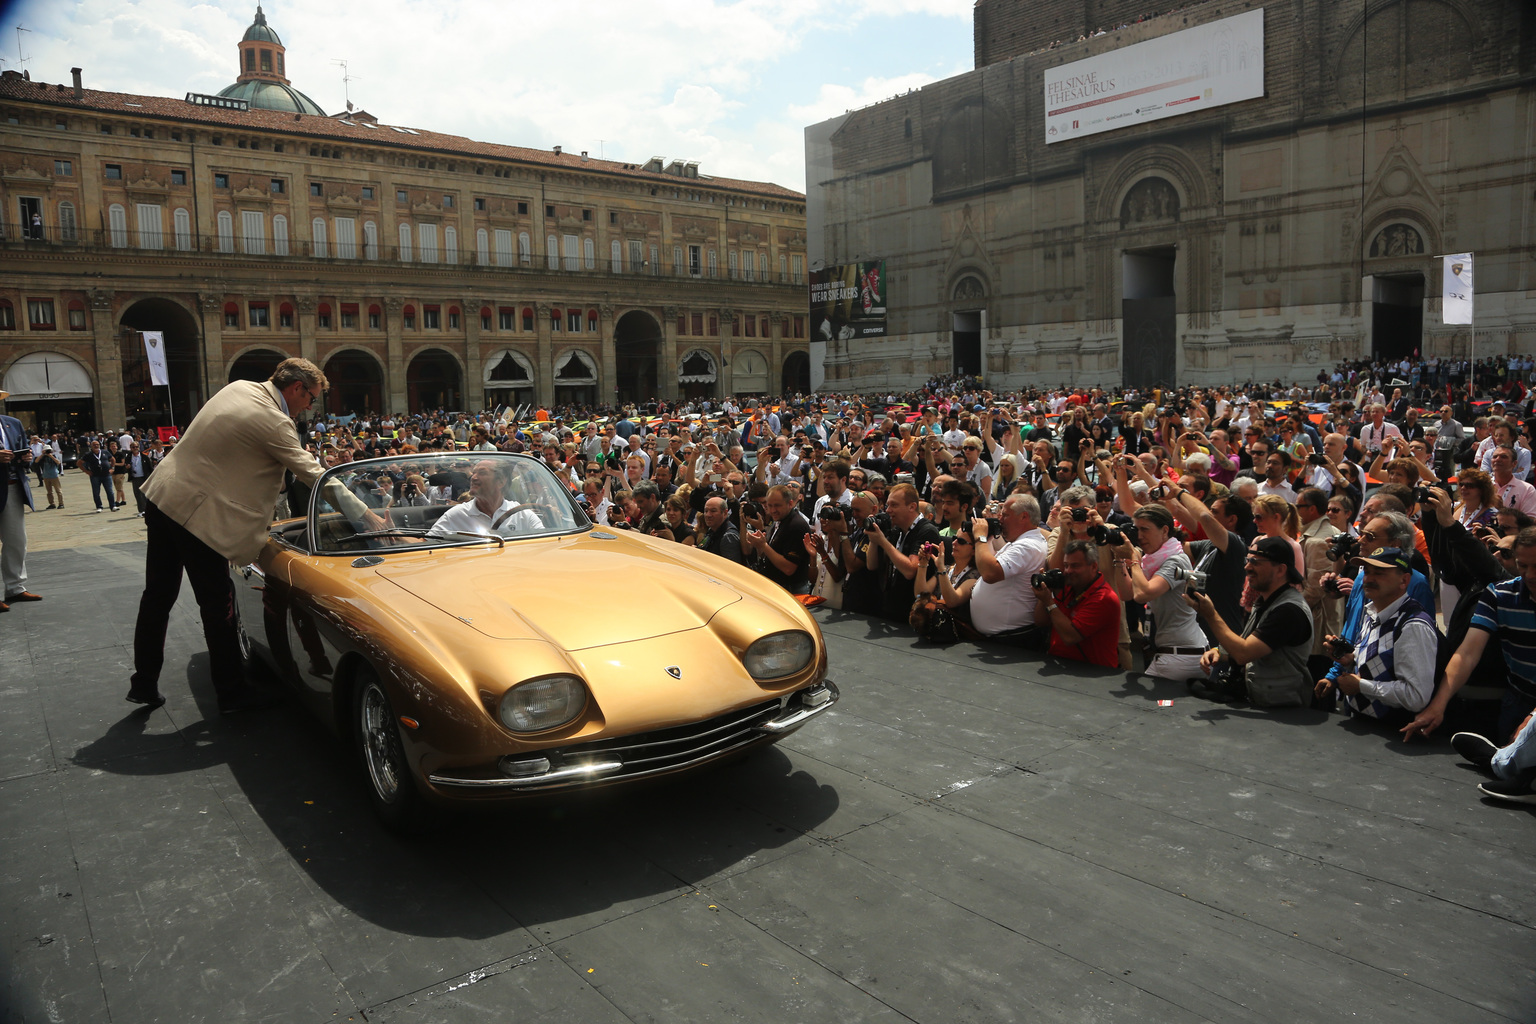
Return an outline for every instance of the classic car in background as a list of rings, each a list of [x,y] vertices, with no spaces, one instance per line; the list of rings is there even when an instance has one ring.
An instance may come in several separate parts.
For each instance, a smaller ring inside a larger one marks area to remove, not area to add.
[[[818,627],[802,605],[786,592],[734,563],[683,545],[594,526],[553,471],[529,456],[485,452],[368,460],[335,466],[313,491],[307,517],[276,523],[257,562],[232,569],[247,653],[268,662],[305,704],[357,750],[378,813],[394,827],[419,821],[426,804],[515,798],[565,789],[606,786],[693,770],[774,742],[832,706],[839,692],[826,677],[826,650]],[[337,501],[339,488],[355,494],[379,518],[352,520],[331,505],[356,509],[357,502]]]

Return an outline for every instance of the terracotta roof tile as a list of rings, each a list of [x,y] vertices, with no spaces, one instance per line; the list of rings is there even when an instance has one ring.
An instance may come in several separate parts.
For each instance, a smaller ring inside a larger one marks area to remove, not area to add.
[[[641,170],[642,165],[486,142],[415,128],[403,132],[382,123],[365,127],[363,122],[348,125],[335,117],[297,114],[260,109],[236,110],[190,103],[183,99],[110,92],[86,89],[78,100],[71,85],[29,81],[9,70],[0,76],[0,97],[39,103],[73,110],[171,119],[183,123],[250,131],[268,131],[415,151],[425,150],[452,155],[508,161],[645,180],[662,185],[721,189],[798,202],[804,201],[805,195],[777,184],[702,175],[698,179]]]

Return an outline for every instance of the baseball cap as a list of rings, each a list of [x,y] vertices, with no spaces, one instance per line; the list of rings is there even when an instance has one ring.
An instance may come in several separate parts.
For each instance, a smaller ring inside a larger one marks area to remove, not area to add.
[[[1381,550],[1373,556],[1367,557],[1362,556],[1352,560],[1351,564],[1357,566],[1370,566],[1381,568],[1395,569],[1406,573],[1411,571],[1411,567],[1408,554],[1398,547],[1389,547]]]
[[[1287,568],[1287,582],[1294,584],[1302,584],[1305,578],[1296,570],[1293,550],[1286,539],[1279,537],[1263,537],[1253,545],[1251,552],[1254,556],[1264,558]]]

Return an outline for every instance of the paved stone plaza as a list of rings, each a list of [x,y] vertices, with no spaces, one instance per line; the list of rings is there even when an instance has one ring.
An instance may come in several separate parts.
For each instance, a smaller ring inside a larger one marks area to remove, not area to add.
[[[426,839],[400,840],[375,824],[353,764],[323,729],[291,708],[228,720],[216,717],[195,606],[184,589],[168,639],[165,708],[148,714],[124,703],[143,548],[138,523],[81,509],[32,515],[31,587],[47,599],[0,616],[0,921],[5,959],[0,1021],[224,1022],[695,1021],[1384,1021],[1483,1022],[1536,1020],[1534,816],[1478,798],[1475,776],[1440,742],[1410,745],[1318,713],[1267,714],[1193,701],[1174,685],[1078,671],[990,648],[934,649],[867,619],[820,612],[844,702],[778,748],[695,781],[558,808],[457,818]]]

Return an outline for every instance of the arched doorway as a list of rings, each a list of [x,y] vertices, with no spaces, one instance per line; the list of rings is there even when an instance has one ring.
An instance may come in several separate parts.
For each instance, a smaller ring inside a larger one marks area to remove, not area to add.
[[[511,349],[505,349],[486,360],[483,381],[486,407],[492,409],[507,407],[515,409],[535,401],[533,364],[527,357]]]
[[[383,369],[377,358],[364,351],[350,349],[335,353],[326,362],[323,368],[329,383],[326,407],[330,414],[360,413],[375,413],[383,410]]]
[[[616,323],[614,329],[614,342],[616,362],[616,398],[619,403],[632,402],[642,403],[658,398],[658,358],[663,332],[658,321],[646,311],[634,310],[623,315]]]
[[[769,393],[769,365],[767,360],[759,351],[747,349],[736,352],[733,358],[733,382],[735,394],[745,396],[761,396]]]
[[[797,394],[806,394],[810,392],[810,366],[808,354],[802,351],[790,352],[784,361],[782,371],[782,391],[784,395]]]
[[[462,411],[462,382],[459,364],[449,352],[438,349],[427,349],[418,353],[411,361],[407,369],[407,407],[413,413],[428,410]]]
[[[58,352],[40,351],[22,355],[9,365],[0,379],[0,390],[10,393],[4,401],[4,412],[20,420],[28,432],[54,433],[74,429],[89,429],[95,426],[93,400],[94,389],[89,374],[81,364],[70,356]]]
[[[715,356],[706,349],[696,348],[687,353],[683,358],[678,369],[678,379],[681,397],[688,400],[710,398],[716,397],[718,377]]]
[[[597,380],[597,373],[595,362],[589,354],[582,350],[575,349],[555,358],[554,384],[555,404],[559,406],[571,405],[588,406],[595,404]]]
[[[280,351],[269,349],[256,349],[247,352],[238,357],[231,366],[228,377],[229,382],[243,380],[261,382],[269,380],[276,368],[287,356]]]
[[[175,424],[185,427],[191,421],[203,402],[200,335],[196,320],[186,308],[167,298],[147,298],[135,302],[125,309],[119,321],[123,392],[128,426],[161,426]],[[141,331],[160,331],[164,335],[169,387],[152,385]],[[117,425],[101,424],[109,429]]]

